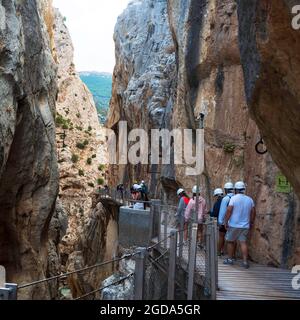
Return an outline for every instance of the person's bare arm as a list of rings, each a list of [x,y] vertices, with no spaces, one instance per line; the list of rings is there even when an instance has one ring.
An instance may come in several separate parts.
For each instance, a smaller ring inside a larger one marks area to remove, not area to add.
[[[228,226],[228,222],[230,219],[232,215],[233,211],[233,206],[228,206],[227,211],[225,215],[225,221],[224,219],[225,223],[225,227],[227,230]]]
[[[251,229],[254,224],[256,216],[256,209],[254,206],[251,211],[250,220],[250,225]]]

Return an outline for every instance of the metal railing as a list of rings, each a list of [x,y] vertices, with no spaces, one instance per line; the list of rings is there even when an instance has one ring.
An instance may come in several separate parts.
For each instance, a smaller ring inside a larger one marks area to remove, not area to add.
[[[140,248],[134,253],[125,255],[121,257],[62,274],[24,284],[8,284],[3,281],[2,288],[0,280],[0,300],[12,300],[17,299],[17,291],[30,287],[39,285],[51,281],[68,277],[74,274],[82,273],[127,259],[135,259],[135,271],[127,274],[106,286],[100,287],[75,298],[77,300],[81,300],[96,294],[111,286],[119,284],[134,276],[134,299],[141,300],[145,298],[145,275],[148,263],[165,275],[164,276],[167,286],[167,299],[171,300],[175,298],[176,287],[181,289],[185,293],[188,298],[193,299],[194,278],[196,273],[200,278],[204,293],[209,299],[215,300],[218,281],[217,242],[217,224],[216,220],[209,218],[200,226],[193,224],[184,224],[182,220],[180,225],[177,225],[175,215],[178,207],[170,205],[162,204],[160,200],[151,200],[149,203],[151,207],[149,213],[152,222],[150,235],[156,234],[155,240],[150,236],[148,248]],[[187,266],[188,277],[188,284],[183,287],[176,277],[177,265],[183,265],[184,261]],[[198,227],[202,228],[203,236],[204,240],[201,247],[197,240]],[[110,194],[102,191],[101,197],[110,197],[117,201],[118,194],[113,192]],[[126,200],[124,196],[126,192],[120,198],[124,204],[134,200]],[[155,248],[158,253],[158,257],[154,257],[152,253]],[[187,239],[184,239],[184,233],[187,234]],[[161,263],[164,260],[165,264]]]

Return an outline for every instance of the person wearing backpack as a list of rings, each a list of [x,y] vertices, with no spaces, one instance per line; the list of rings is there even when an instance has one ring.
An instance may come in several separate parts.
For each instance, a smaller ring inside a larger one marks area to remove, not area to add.
[[[184,189],[180,188],[177,192],[177,197],[178,195],[179,201],[177,211],[175,215],[177,224],[178,230],[180,230],[184,229],[184,241],[187,242],[187,236],[188,238],[187,229],[187,224],[185,224],[184,218],[185,210],[190,200],[186,193]]]
[[[226,230],[225,225],[225,217],[231,198],[235,195],[234,192],[234,187],[233,183],[229,182],[224,185],[225,194],[226,194],[224,198],[222,199],[220,207],[218,219],[219,233],[218,254],[218,256],[224,255],[225,241]]]
[[[219,213],[223,197],[223,190],[220,188],[218,188],[214,190],[214,196],[216,200],[214,206],[213,205],[213,209],[210,213],[210,216],[213,218],[217,218],[218,220],[219,214]]]

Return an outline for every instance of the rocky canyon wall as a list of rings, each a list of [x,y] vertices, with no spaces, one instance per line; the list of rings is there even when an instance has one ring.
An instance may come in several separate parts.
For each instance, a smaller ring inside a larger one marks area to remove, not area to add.
[[[248,85],[251,66],[245,67],[249,59],[249,50],[243,50],[243,46],[250,43],[241,37],[251,34],[245,30],[241,11],[252,12],[248,19],[248,30],[251,25],[255,10],[241,1],[238,8],[236,1],[230,0],[197,1],[193,0],[181,1],[177,0],[161,1],[146,0],[132,2],[119,19],[115,31],[116,53],[117,62],[114,74],[113,94],[108,125],[117,132],[117,124],[120,119],[128,121],[130,129],[141,128],[149,130],[153,128],[198,128],[197,119],[202,112],[205,116],[205,169],[201,184],[207,199],[211,200],[212,190],[228,181],[246,180],[248,194],[254,198],[258,212],[255,227],[252,232],[250,255],[254,261],[277,266],[290,266],[299,262],[299,203],[296,192],[284,193],[276,192],[276,177],[281,171],[288,176],[297,191],[296,185],[287,173],[284,167],[276,160],[275,143],[269,148],[271,152],[261,156],[255,152],[255,145],[260,139],[260,131],[270,147],[263,130],[259,130],[256,123],[250,118]],[[174,201],[177,187],[182,185],[189,190],[196,182],[196,177],[186,176],[183,166],[170,165],[155,167],[130,166],[116,171],[114,180],[124,180],[147,179],[150,185],[153,197],[162,197],[167,201]],[[253,116],[259,127],[268,127],[267,117],[259,124],[258,117]],[[260,92],[262,95],[264,82],[272,83],[272,75],[270,79],[260,82]],[[297,77],[291,71],[286,70],[290,77]],[[286,145],[291,148],[293,141],[286,141]],[[286,45],[282,36],[282,48]],[[166,72],[158,72],[158,66]],[[269,51],[268,62],[272,51],[270,47]],[[290,130],[297,127],[290,124]],[[280,101],[277,91],[275,98]],[[156,96],[161,98],[153,102]],[[250,104],[251,115],[254,112]],[[128,172],[129,176],[124,176],[124,172]],[[275,112],[271,117],[278,117]]]
[[[68,227],[65,235],[59,243],[59,249],[63,271],[71,271],[112,259],[118,255],[118,217],[117,210],[112,206],[103,206],[96,195],[97,189],[106,183],[105,177],[106,167],[100,164],[105,163],[107,152],[106,147],[103,143],[103,135],[102,128],[99,122],[96,107],[92,95],[77,73],[73,61],[74,50],[71,38],[63,17],[58,10],[55,10],[54,30],[53,30],[58,69],[57,74],[58,93],[56,107],[56,135],[59,169],[59,200],[68,218]],[[112,273],[114,266],[109,265],[105,267],[93,269],[82,275],[74,275],[68,279],[73,298],[78,297],[95,289],[101,285],[102,280]],[[88,299],[94,297],[89,295]]]
[[[54,119],[56,92],[56,73],[55,56],[51,50],[52,34],[48,31],[52,29],[53,19],[51,1],[41,1],[29,0],[24,2],[16,1],[2,1],[0,6],[0,159],[0,264],[6,267],[9,282],[14,282],[19,284],[43,278],[48,275],[48,231],[51,218],[54,212],[58,190],[58,176],[55,140],[55,124]],[[46,299],[51,296],[47,286],[38,286],[19,291],[19,297],[34,298],[42,297]]]

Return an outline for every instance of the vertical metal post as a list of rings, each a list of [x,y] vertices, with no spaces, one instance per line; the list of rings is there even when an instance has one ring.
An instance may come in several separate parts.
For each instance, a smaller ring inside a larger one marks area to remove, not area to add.
[[[151,241],[153,237],[158,237],[158,242],[162,241],[161,240],[161,200],[153,200],[155,199],[151,200],[150,217],[150,237],[149,241]]]
[[[168,213],[165,209],[164,211],[164,239],[166,239],[164,242],[164,249],[167,249],[167,241],[168,243],[167,238],[168,224]]]
[[[177,247],[177,233],[176,229],[171,231],[170,243],[170,247],[169,264],[168,283],[168,300],[174,300],[175,296],[175,289],[176,271],[176,267]]]
[[[211,227],[209,223],[207,223],[204,225],[206,228],[206,236],[205,234],[206,240],[206,244],[205,263],[205,274],[204,291],[206,296],[211,295],[211,285],[210,287],[211,279],[211,275],[210,277],[211,271],[211,264],[210,255],[211,247],[210,249],[211,241],[210,242],[211,234]]]
[[[183,253],[183,248],[184,234],[184,230],[183,232],[184,226],[184,219],[185,218],[181,219],[180,224],[179,241],[179,258],[182,259]]]
[[[160,200],[156,200],[155,202],[156,208],[158,219],[157,223],[158,233],[158,241],[160,242],[162,240],[161,233],[162,235],[161,228],[161,202]]]
[[[192,230],[192,244],[190,247],[189,263],[188,268],[188,292],[187,299],[192,301],[193,297],[194,280],[194,276],[196,261],[196,246],[198,229],[198,225],[197,223],[193,223]]]
[[[209,250],[210,266],[211,271],[210,274],[211,279],[210,283],[211,289],[210,288],[211,294],[211,300],[216,300],[216,256],[215,238],[214,229],[214,225],[212,222],[210,225],[211,230],[210,243],[210,252]]]
[[[4,267],[2,266],[0,266],[0,301],[3,300],[17,300],[17,284],[7,283],[6,282],[6,272]]]
[[[217,219],[214,220],[213,231],[215,236],[214,249],[215,260],[215,264],[216,284],[216,290],[218,290],[218,253],[217,255],[218,249],[218,240],[219,242],[218,235],[219,237],[218,228]]]
[[[135,264],[134,283],[134,296],[135,300],[143,300],[144,298],[144,290],[145,270],[145,259],[147,254],[147,250],[143,247],[141,251],[135,258]]]

